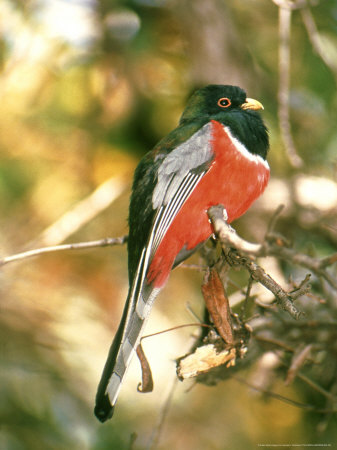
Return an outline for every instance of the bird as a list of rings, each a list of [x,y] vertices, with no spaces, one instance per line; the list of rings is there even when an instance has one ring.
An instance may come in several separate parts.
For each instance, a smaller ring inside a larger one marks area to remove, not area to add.
[[[128,367],[138,345],[155,299],[165,284],[172,269],[178,265],[204,244],[214,233],[207,212],[210,207],[219,204],[223,205],[228,224],[243,215],[264,190],[269,180],[270,170],[266,159],[269,147],[269,132],[260,115],[263,105],[258,101],[247,97],[245,91],[239,86],[212,84],[196,90],[188,100],[177,127],[165,137],[148,153],[141,160],[135,171],[129,209],[128,261],[129,289],[120,324],[113,340],[97,391],[94,413],[101,423],[112,417],[117,399]]]

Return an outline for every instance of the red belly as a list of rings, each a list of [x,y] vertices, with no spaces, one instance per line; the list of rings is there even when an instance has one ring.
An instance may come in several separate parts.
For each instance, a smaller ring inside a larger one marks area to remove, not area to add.
[[[216,121],[212,121],[212,135],[213,139],[212,146],[215,156],[210,168],[184,203],[167,231],[154,256],[150,265],[147,276],[147,281],[157,287],[161,287],[167,279],[177,255],[184,247],[188,250],[192,249],[210,237],[213,231],[208,219],[207,211],[210,206],[222,204],[227,211],[229,223],[244,214],[250,206],[261,194],[267,185],[269,177],[269,168],[261,161],[257,162],[248,158],[238,150],[224,129],[223,125]]]

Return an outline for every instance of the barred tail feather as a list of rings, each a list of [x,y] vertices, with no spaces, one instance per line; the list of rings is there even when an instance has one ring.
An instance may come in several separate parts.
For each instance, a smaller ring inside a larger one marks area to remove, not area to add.
[[[109,353],[97,391],[96,398],[95,414],[98,419],[103,422],[112,417],[115,403],[116,403],[121,386],[135,350],[139,343],[146,322],[149,316],[154,300],[160,289],[153,288],[144,281],[145,277],[145,271],[143,265],[144,260],[143,253],[133,285],[129,292],[121,321],[110,349]]]
[[[112,417],[113,413],[113,408],[114,406],[111,402],[109,396],[107,392],[107,387],[114,370],[115,365],[117,360],[117,357],[121,347],[122,337],[124,333],[125,324],[127,315],[127,307],[129,302],[129,298],[125,305],[123,315],[116,334],[113,341],[111,346],[109,352],[104,368],[98,387],[96,397],[96,403],[95,407],[94,412],[97,418],[102,422],[104,422],[108,419]]]

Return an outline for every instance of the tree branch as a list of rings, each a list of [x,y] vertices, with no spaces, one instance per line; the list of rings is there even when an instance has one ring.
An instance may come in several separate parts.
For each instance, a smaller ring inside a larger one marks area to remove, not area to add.
[[[226,215],[223,206],[219,205],[217,206],[213,206],[209,208],[208,213],[212,223],[215,231],[221,243],[225,245],[226,248],[228,244],[229,245],[246,254],[253,255],[261,254],[260,253],[262,249],[262,245],[258,244],[254,244],[246,241],[237,235],[236,231],[225,222]]]
[[[288,254],[290,258],[289,249],[282,247],[277,247],[277,251],[273,251],[273,247],[270,248],[259,244],[252,244],[240,238],[230,226],[224,221],[224,208],[220,205],[211,207],[207,212],[213,225],[215,233],[220,241],[224,254],[230,265],[238,265],[246,268],[249,272],[252,279],[260,283],[273,293],[277,301],[283,309],[296,319],[300,317],[300,312],[293,303],[293,300],[307,293],[309,289],[308,282],[310,281],[308,276],[304,279],[299,288],[292,293],[288,293],[269,275],[254,261],[249,257],[251,256],[279,254],[283,252]],[[291,250],[291,261],[304,264],[312,269],[319,270],[322,275],[326,276],[327,274],[323,272],[316,260],[315,263],[306,255],[300,255]],[[231,247],[235,248],[234,252]]]
[[[30,250],[9,256],[0,258],[0,267],[12,262],[13,262],[44,254],[49,253],[68,250],[78,250],[92,248],[120,245],[124,244],[127,240],[127,235],[122,237],[112,238],[104,238],[104,239],[85,242],[76,243],[51,246]]]
[[[289,161],[293,167],[298,168],[303,165],[303,161],[298,154],[294,142],[291,131],[289,112],[289,97],[290,75],[290,45],[292,6],[293,2],[285,1],[279,1],[273,0],[279,7],[279,79],[278,102],[278,113],[281,136],[284,144]]]

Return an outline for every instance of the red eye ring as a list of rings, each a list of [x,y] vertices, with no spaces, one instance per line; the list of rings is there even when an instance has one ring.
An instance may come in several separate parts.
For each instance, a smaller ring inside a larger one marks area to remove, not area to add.
[[[223,97],[224,98],[220,98],[217,103],[221,108],[229,108],[227,107],[231,106],[231,102],[229,98]]]

